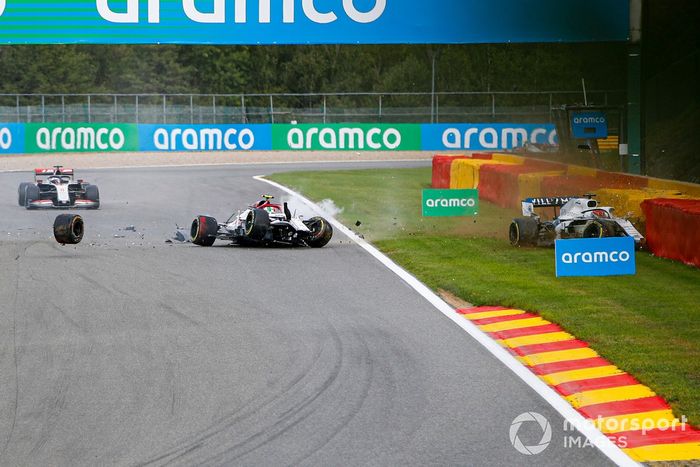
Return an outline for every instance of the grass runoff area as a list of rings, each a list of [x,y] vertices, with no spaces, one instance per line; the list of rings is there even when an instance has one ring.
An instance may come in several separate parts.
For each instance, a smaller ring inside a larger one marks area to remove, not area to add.
[[[315,201],[331,200],[341,211],[337,217],[434,290],[445,290],[475,305],[498,305],[536,312],[588,343],[603,356],[650,387],[672,405],[677,416],[685,415],[694,426],[700,425],[700,270],[642,252],[637,253],[637,275],[631,276],[569,278],[555,278],[554,248],[518,248],[510,246],[507,236],[509,221],[520,213],[481,201],[479,215],[471,218],[422,218],[421,213],[421,190],[430,188],[431,168],[302,172],[274,174],[269,178],[294,189]]]

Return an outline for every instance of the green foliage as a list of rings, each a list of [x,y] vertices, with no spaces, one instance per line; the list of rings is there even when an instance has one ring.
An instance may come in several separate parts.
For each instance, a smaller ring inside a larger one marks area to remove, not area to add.
[[[591,88],[620,89],[625,87],[624,44],[500,44],[495,45],[341,45],[290,46],[94,45],[24,45],[0,46],[0,93],[191,93],[214,94],[259,93],[407,92],[430,92],[432,84],[432,64],[436,63],[436,91],[539,91],[580,89],[580,78],[585,78]]]

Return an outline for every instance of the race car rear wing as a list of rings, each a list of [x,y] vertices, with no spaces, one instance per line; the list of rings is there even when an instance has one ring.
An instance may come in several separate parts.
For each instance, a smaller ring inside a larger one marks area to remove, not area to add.
[[[560,207],[567,203],[570,199],[577,198],[582,198],[582,196],[567,196],[565,197],[550,197],[528,198],[522,201],[522,208],[523,216],[533,216],[535,208],[555,207],[554,208]]]
[[[73,175],[75,171],[71,168],[57,168],[34,168],[35,175]]]

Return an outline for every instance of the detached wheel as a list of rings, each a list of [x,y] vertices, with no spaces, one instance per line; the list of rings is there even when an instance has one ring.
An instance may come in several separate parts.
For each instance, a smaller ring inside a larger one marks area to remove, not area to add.
[[[26,204],[26,187],[33,184],[26,182],[21,182],[18,188],[18,205],[24,207]]]
[[[24,196],[24,206],[29,209],[33,207],[29,205],[34,201],[41,199],[40,191],[39,187],[33,184],[27,184],[24,191],[25,195]]]
[[[100,199],[99,190],[96,185],[88,185],[85,189],[85,195],[86,199],[97,204],[89,208],[90,209],[99,209],[100,203]]]
[[[250,210],[246,218],[245,225],[245,234],[248,239],[256,241],[260,241],[264,239],[270,227],[270,221],[268,213],[262,209],[255,208]]]
[[[512,246],[536,246],[539,238],[539,224],[537,220],[533,218],[523,217],[525,218],[517,218],[512,221],[509,228],[509,240]]]
[[[332,227],[328,221],[321,217],[314,217],[303,223],[311,230],[310,236],[304,241],[308,246],[314,248],[320,248],[329,243],[333,235],[333,231]]]
[[[61,214],[55,218],[53,229],[55,238],[58,243],[65,244],[78,244],[82,240],[84,232],[84,223],[81,216],[73,214]]]
[[[216,236],[218,232],[218,223],[215,218],[206,216],[199,216],[192,221],[191,230],[191,235],[192,243],[196,244],[196,245],[208,247],[213,245],[216,239]]]

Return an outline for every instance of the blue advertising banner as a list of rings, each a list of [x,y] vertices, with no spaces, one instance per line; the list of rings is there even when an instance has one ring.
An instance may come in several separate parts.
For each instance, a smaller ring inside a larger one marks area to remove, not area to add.
[[[629,0],[502,0],[487,2],[480,0],[236,0],[75,0],[59,1],[31,0],[0,0],[0,43],[9,44],[87,43],[94,44],[149,44],[166,43],[189,44],[352,44],[552,42],[625,41],[629,34]]]
[[[25,124],[6,124],[0,123],[0,154],[20,154],[25,152]]]
[[[422,125],[422,142],[423,150],[470,150],[474,151],[505,150],[520,146],[527,143],[549,144],[554,145],[558,143],[555,126],[551,124],[442,124]]]
[[[572,133],[575,138],[590,139],[607,138],[608,134],[608,122],[605,113],[600,111],[588,111],[584,112],[573,112],[571,115],[571,125]]]
[[[635,240],[631,237],[613,237],[609,238],[594,238],[555,240],[556,272],[556,277],[575,276],[597,276],[630,275],[636,274],[635,250]]]
[[[140,124],[138,128],[140,151],[219,151],[272,150],[272,132],[271,125],[263,124],[241,125],[162,125]]]

